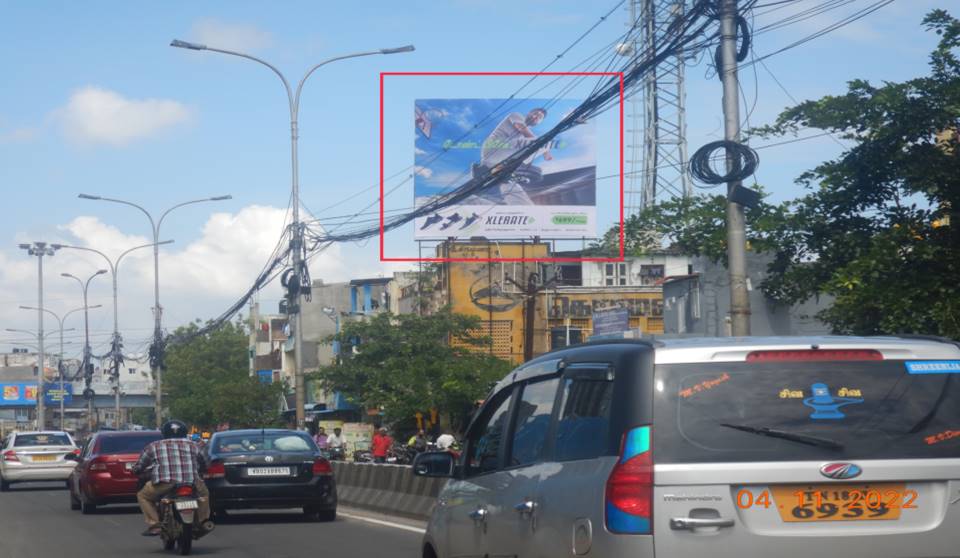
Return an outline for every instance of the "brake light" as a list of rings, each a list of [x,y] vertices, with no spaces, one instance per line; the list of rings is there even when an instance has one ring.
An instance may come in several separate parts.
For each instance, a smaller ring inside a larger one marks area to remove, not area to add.
[[[18,462],[20,461],[14,450],[6,450],[2,455],[3,461],[12,462]]]
[[[221,478],[225,477],[225,467],[222,461],[215,460],[209,464],[206,470],[205,478],[209,479],[214,478]]]
[[[105,457],[98,457],[91,461],[89,469],[91,471],[107,471],[108,469]]]
[[[313,464],[312,471],[314,475],[329,475],[333,473],[332,468],[330,464],[326,459],[322,458],[315,459]]]
[[[81,451],[79,448],[74,450],[71,453],[74,455],[79,457],[81,455]]]
[[[611,533],[631,534],[652,534],[653,482],[653,466],[650,440],[651,430],[650,426],[641,426],[630,430],[624,434],[621,446],[620,458],[607,480],[605,494],[606,526]]]
[[[874,361],[883,360],[883,354],[873,349],[810,349],[808,350],[774,350],[752,351],[746,355],[746,362],[772,362],[795,361],[811,362],[820,361]]]
[[[178,486],[175,493],[177,497],[190,497],[194,495],[194,490],[192,486],[188,485]]]

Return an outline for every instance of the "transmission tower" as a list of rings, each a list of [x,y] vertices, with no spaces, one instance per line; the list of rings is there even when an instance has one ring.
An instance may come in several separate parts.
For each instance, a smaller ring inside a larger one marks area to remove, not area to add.
[[[628,131],[626,193],[626,214],[631,215],[657,202],[676,197],[686,197],[692,195],[692,185],[687,168],[686,115],[685,111],[684,52],[679,52],[645,74],[642,95],[634,94],[629,97]],[[632,44],[621,45],[620,52],[641,61],[671,38],[674,31],[670,24],[685,15],[685,0],[630,0],[628,27],[636,24],[639,30]]]

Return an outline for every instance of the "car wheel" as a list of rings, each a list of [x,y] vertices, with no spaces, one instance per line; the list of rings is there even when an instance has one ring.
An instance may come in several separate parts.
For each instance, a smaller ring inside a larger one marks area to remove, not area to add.
[[[332,509],[328,510],[323,510],[318,512],[318,517],[319,521],[324,522],[332,522],[336,520],[337,513],[336,509]]]
[[[69,497],[70,505],[70,509],[75,511],[81,509],[81,502],[74,495],[72,490],[70,490]]]
[[[86,501],[81,500],[80,504],[81,506],[81,510],[82,514],[87,515],[94,514],[96,511],[96,504],[90,503]]]

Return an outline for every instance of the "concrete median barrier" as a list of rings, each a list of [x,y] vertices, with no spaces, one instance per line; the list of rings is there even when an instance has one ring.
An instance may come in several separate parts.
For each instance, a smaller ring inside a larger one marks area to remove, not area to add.
[[[342,462],[335,460],[332,464],[334,471],[339,502],[347,506],[371,510],[383,513],[424,520],[428,518],[440,491],[448,479],[419,477],[415,476],[411,467],[398,465]]]

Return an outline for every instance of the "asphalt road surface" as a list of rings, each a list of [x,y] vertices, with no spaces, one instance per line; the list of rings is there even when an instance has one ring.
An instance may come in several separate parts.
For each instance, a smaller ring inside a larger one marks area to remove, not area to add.
[[[53,484],[32,483],[12,486],[10,492],[0,493],[0,558],[67,558],[94,557],[175,556],[175,551],[164,551],[158,538],[147,538],[140,535],[145,526],[137,505],[118,505],[99,508],[95,514],[85,515],[69,509],[68,493],[61,483]],[[420,534],[409,528],[405,529],[344,517],[342,513],[361,514],[341,508],[341,516],[333,523],[306,522],[296,510],[234,512],[209,535],[195,542],[192,554],[199,556],[284,558],[295,557],[351,558],[396,557],[419,558]]]

